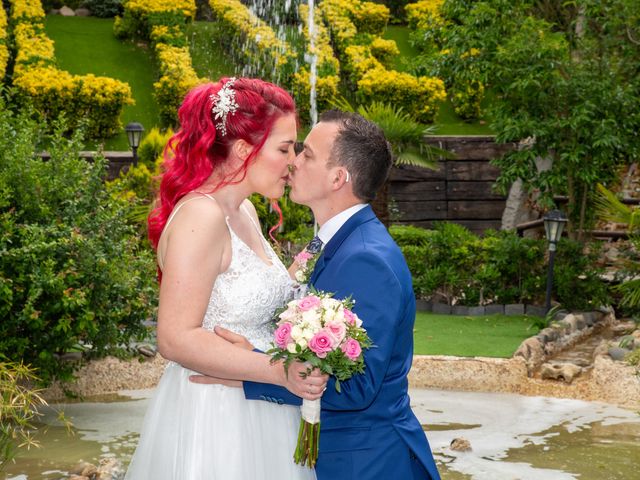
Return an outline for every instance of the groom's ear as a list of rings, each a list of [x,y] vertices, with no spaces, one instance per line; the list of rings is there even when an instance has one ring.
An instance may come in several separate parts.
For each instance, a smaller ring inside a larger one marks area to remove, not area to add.
[[[336,190],[340,188],[345,184],[350,182],[350,177],[349,173],[346,169],[342,168],[337,168],[333,174],[332,185]]]

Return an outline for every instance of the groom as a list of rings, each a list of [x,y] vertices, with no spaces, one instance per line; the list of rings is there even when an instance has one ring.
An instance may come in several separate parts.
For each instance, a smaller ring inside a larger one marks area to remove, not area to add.
[[[410,272],[400,250],[368,205],[387,178],[392,162],[392,153],[381,129],[358,115],[332,110],[323,114],[304,142],[304,150],[296,157],[291,182],[290,198],[297,203],[310,206],[320,227],[318,234],[322,248],[310,280],[316,289],[335,293],[336,298],[352,297],[355,301],[354,311],[362,321],[375,347],[365,350],[365,372],[341,383],[341,394],[335,390],[334,379],[330,379],[322,399],[320,445],[316,471],[319,480],[350,479],[368,480],[391,479],[440,479],[425,435],[409,404],[407,375],[412,363],[415,303]],[[300,405],[301,400],[282,388],[267,384],[243,382],[245,397]]]

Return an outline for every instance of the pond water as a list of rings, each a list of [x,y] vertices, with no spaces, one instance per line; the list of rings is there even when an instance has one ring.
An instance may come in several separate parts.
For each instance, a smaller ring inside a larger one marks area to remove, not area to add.
[[[443,480],[543,480],[602,480],[627,480],[640,478],[640,415],[635,412],[600,403],[572,400],[502,394],[425,390],[411,390],[413,409],[425,428],[437,461]],[[119,395],[59,406],[74,423],[74,435],[70,436],[56,420],[54,412],[47,412],[38,436],[44,447],[25,452],[6,471],[9,480],[58,479],[81,460],[97,464],[101,458],[117,458],[125,468],[133,452],[151,390],[123,392]],[[449,447],[451,440],[461,436],[471,442],[472,450],[468,452],[454,452]]]

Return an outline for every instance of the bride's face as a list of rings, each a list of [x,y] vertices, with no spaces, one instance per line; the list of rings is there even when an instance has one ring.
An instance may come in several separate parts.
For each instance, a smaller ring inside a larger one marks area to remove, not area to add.
[[[289,166],[295,158],[294,147],[297,136],[296,117],[291,113],[276,120],[266,141],[247,171],[247,178],[253,187],[254,191],[268,198],[278,198],[282,196],[289,176]]]

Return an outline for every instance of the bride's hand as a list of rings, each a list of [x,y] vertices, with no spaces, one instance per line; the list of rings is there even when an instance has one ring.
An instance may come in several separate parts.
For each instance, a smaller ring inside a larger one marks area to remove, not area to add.
[[[288,369],[288,375],[286,375],[284,387],[296,395],[302,398],[310,400],[315,400],[321,398],[323,393],[326,389],[326,385],[328,380],[328,375],[323,373],[315,367],[309,374],[308,371],[309,365],[301,362],[293,362]]]

